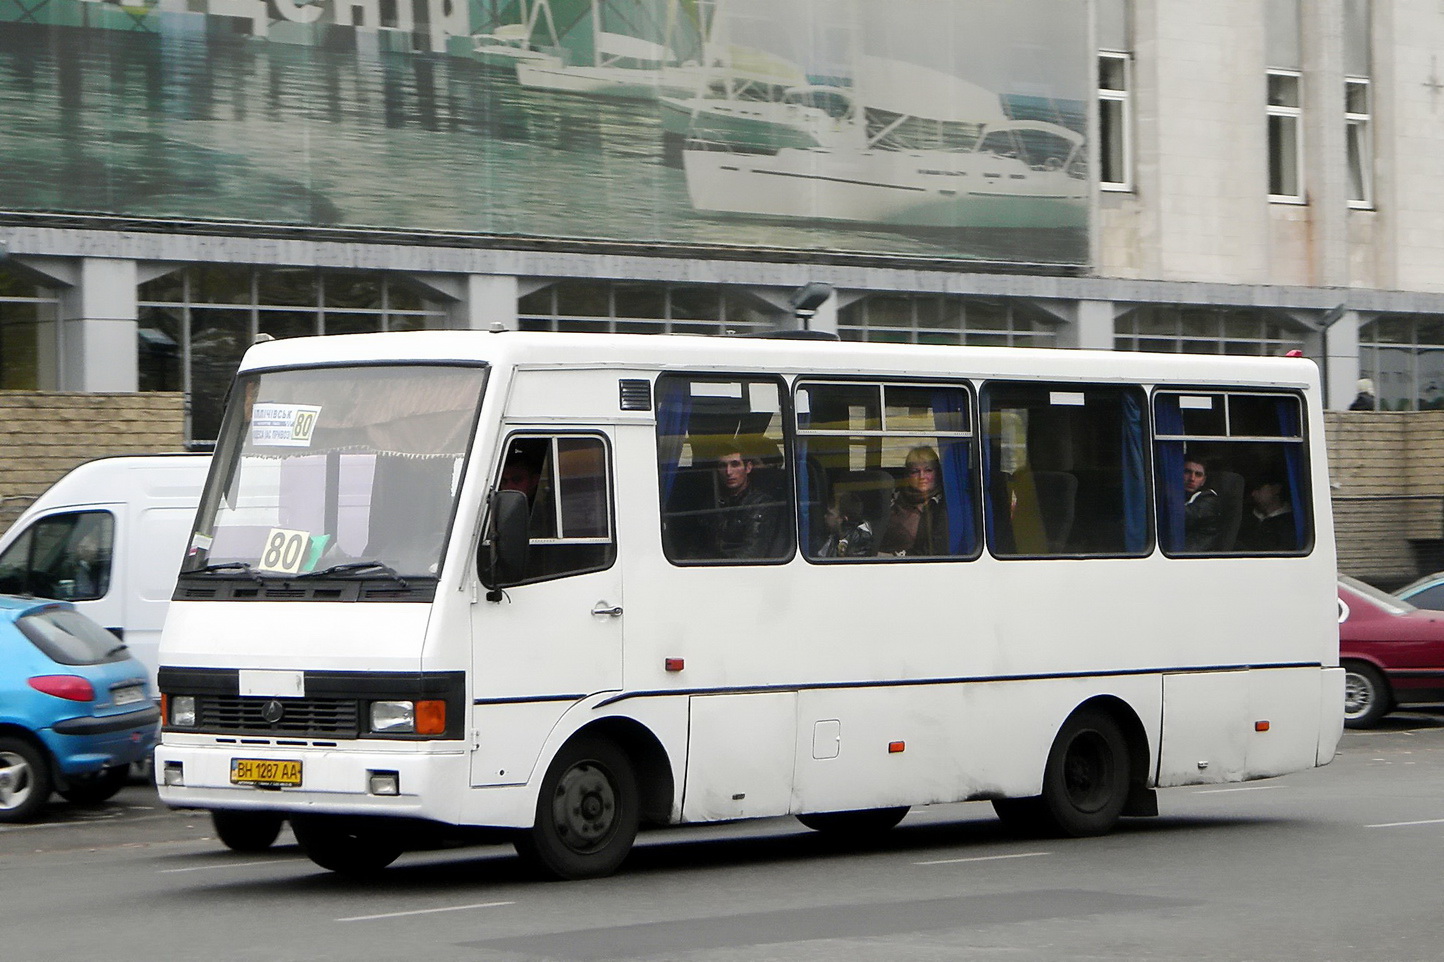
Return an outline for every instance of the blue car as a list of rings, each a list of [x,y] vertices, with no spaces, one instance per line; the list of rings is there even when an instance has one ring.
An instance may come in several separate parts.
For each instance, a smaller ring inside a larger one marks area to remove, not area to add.
[[[1393,593],[1398,597],[1407,601],[1415,607],[1433,610],[1444,610],[1444,570],[1425,576]]]
[[[77,804],[95,804],[108,799],[127,783],[131,763],[147,760],[157,741],[159,716],[145,666],[130,656],[120,640],[67,603],[0,595],[0,823],[27,820],[39,813],[54,790]]]

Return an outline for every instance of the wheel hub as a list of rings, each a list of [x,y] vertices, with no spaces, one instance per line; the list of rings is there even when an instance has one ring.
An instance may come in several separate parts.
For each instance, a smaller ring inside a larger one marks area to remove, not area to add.
[[[608,773],[595,763],[583,761],[576,764],[563,775],[558,784],[553,804],[554,819],[559,837],[572,850],[581,853],[596,850],[604,845],[615,828],[617,811],[616,793]]]

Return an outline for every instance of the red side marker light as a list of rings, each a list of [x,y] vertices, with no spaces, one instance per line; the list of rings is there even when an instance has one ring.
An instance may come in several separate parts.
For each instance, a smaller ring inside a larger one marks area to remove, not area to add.
[[[1299,358],[1304,356],[1303,351],[1298,349],[1293,349],[1285,353],[1285,357]]]
[[[901,753],[905,751],[905,742],[900,740],[898,741],[893,741],[888,744],[888,753]]]
[[[667,672],[679,672],[685,669],[685,660],[682,658],[674,658],[670,657],[665,659],[664,665]]]
[[[1255,722],[1254,727],[1256,732],[1266,732],[1270,730],[1270,722],[1266,720],[1260,720]]]

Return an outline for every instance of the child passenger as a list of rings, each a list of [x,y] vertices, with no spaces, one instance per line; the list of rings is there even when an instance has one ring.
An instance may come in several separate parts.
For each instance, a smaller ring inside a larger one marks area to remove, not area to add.
[[[875,553],[874,532],[864,516],[861,498],[855,492],[845,491],[837,494],[823,516],[828,536],[818,553],[819,557],[850,557],[869,556]]]

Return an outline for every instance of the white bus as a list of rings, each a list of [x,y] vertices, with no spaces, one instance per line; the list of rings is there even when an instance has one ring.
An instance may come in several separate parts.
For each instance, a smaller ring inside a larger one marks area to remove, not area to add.
[[[568,879],[609,874],[625,859],[639,826],[792,815],[818,831],[881,831],[913,806],[983,799],[1013,828],[1074,836],[1108,833],[1120,817],[1157,814],[1156,788],[1247,781],[1328,764],[1342,732],[1343,688],[1335,613],[1335,562],[1317,369],[1308,360],[861,344],[822,340],[458,332],[421,332],[280,340],[252,347],[240,368],[161,643],[164,731],[155,766],[163,800],[261,824],[288,817],[305,853],[328,870],[368,873],[439,833],[501,828],[542,872]]]

